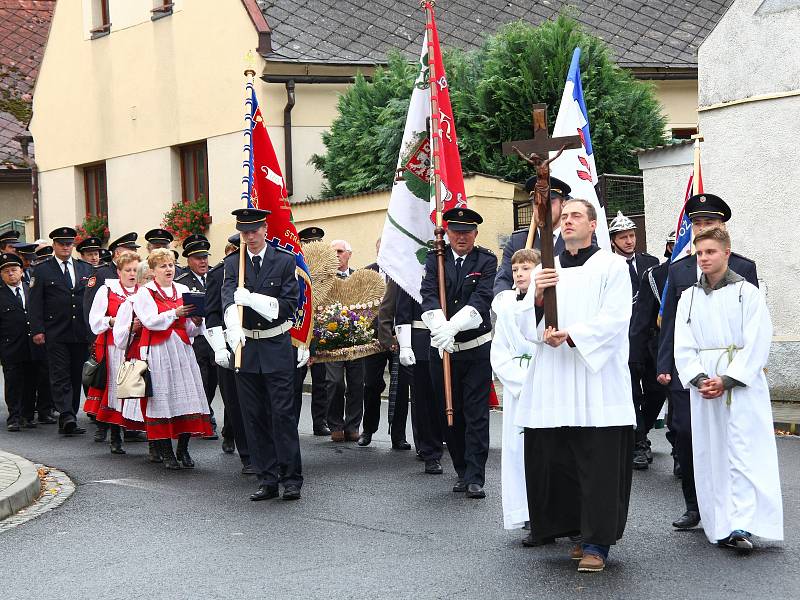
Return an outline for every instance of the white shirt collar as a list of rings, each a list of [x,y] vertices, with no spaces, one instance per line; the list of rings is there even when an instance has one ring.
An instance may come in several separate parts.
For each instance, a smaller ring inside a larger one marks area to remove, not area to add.
[[[266,243],[263,248],[261,250],[257,255],[261,258],[262,264],[265,256],[267,245],[266,247]],[[248,257],[252,262],[252,260],[256,255],[252,254],[248,248],[247,251]]]
[[[22,281],[20,281],[20,282],[17,286],[13,286],[6,284],[9,289],[16,295],[16,290],[18,289],[23,290]]]
[[[458,255],[455,250],[451,247],[451,250],[453,254],[454,260],[454,261],[459,259],[460,258],[464,259],[464,262],[470,253],[468,253],[462,256]]]

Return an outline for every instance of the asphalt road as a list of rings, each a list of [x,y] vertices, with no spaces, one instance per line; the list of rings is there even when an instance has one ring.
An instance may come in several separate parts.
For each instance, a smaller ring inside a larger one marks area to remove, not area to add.
[[[7,600],[38,598],[328,598],[731,598],[798,598],[800,563],[800,439],[778,439],[784,499],[786,542],[762,544],[751,556],[741,557],[708,544],[701,530],[674,532],[669,523],[682,513],[681,495],[662,432],[653,432],[655,460],[650,471],[636,473],[626,536],[613,550],[604,574],[578,574],[568,556],[568,542],[533,550],[520,547],[521,531],[503,531],[499,483],[501,413],[492,414],[492,446],[487,467],[487,498],[480,502],[450,492],[455,476],[447,459],[444,476],[425,475],[411,452],[393,451],[383,431],[368,449],[313,437],[306,405],[300,428],[306,482],[300,502],[267,501],[253,504],[247,497],[255,488],[251,480],[239,474],[238,458],[221,453],[219,442],[195,440],[190,448],[198,466],[194,471],[171,472],[145,462],[146,444],[127,444],[127,456],[112,456],[105,445],[92,443],[91,435],[68,439],[57,436],[54,426],[13,434],[0,429],[0,448],[66,471],[78,486],[65,505],[0,535],[0,598]]]

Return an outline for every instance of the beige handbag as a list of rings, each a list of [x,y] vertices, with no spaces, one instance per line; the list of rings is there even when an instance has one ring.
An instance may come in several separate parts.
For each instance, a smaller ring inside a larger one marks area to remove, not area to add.
[[[153,394],[151,379],[147,361],[133,358],[129,358],[120,365],[118,370],[116,379],[117,389],[117,398],[121,399],[142,398],[151,397]],[[125,355],[127,356],[132,344],[133,336],[133,317],[129,333],[129,340]]]

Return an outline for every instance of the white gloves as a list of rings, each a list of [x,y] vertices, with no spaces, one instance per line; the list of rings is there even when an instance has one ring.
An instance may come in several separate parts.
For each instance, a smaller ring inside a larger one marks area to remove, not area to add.
[[[205,329],[204,335],[208,342],[214,352],[214,359],[216,364],[224,368],[232,369],[231,360],[231,354],[226,346],[225,335],[221,326]]]
[[[411,324],[402,324],[395,327],[395,331],[399,346],[399,361],[402,366],[411,366],[416,364],[415,356],[411,344]]]
[[[225,337],[228,345],[234,352],[240,344],[243,348],[246,340],[239,317],[237,305],[231,305],[224,311],[224,320],[226,328],[225,333]]]
[[[452,352],[454,345],[454,339],[457,334],[461,332],[476,328],[482,323],[482,318],[477,310],[473,306],[466,305],[447,321],[442,322],[433,317],[433,323],[429,325],[431,332],[431,344],[435,347],[443,351]],[[441,311],[427,311],[436,313]],[[425,321],[425,314],[423,314],[423,321]],[[435,330],[433,326],[437,326]]]
[[[306,345],[300,345],[297,350],[297,358],[298,356],[297,368],[301,368],[305,366],[310,358],[310,351]]]
[[[256,293],[251,293],[248,289],[239,287],[234,294],[234,301],[237,305],[251,308],[269,321],[271,321],[277,318],[279,309],[277,299],[272,297]]]
[[[437,332],[440,327],[447,322],[443,312],[441,309],[436,309],[423,312],[421,316],[421,319],[432,333]]]

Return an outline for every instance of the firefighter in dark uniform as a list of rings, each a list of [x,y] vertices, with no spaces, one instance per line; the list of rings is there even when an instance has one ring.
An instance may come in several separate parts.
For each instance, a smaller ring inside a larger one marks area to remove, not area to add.
[[[429,327],[431,336],[430,363],[431,376],[441,419],[445,420],[445,405],[442,352],[449,352],[451,357],[451,380],[454,417],[454,426],[443,424],[446,443],[459,480],[452,491],[464,493],[470,498],[484,498],[485,467],[489,446],[489,410],[488,401],[492,378],[490,362],[491,332],[490,310],[498,258],[489,250],[475,245],[476,231],[483,218],[476,212],[466,208],[453,208],[443,214],[450,243],[444,247],[444,257],[447,307],[440,306],[438,283],[438,262],[435,250],[428,253],[421,290],[423,315],[421,320]]]
[[[224,274],[224,261],[220,262],[210,269],[207,277],[206,298],[205,336],[214,353],[214,359],[218,367],[218,382],[224,406],[224,425],[222,429],[222,448],[224,453],[232,453],[237,449],[242,465],[241,473],[247,475],[257,475],[255,469],[251,464],[233,368],[232,355],[225,341],[221,296],[221,292]],[[229,237],[225,255],[237,255],[240,242],[238,233]]]
[[[662,386],[657,383],[654,362],[648,360],[647,354],[639,355],[634,353],[634,348],[631,344],[629,354],[629,370],[631,375],[632,397],[637,419],[635,443],[632,461],[634,469],[641,470],[648,469],[652,459],[652,454],[647,436],[649,429],[645,423],[652,417],[653,424],[663,404],[665,396]],[[642,275],[646,270],[659,264],[658,258],[646,253],[636,252],[637,239],[636,234],[636,224],[619,210],[617,215],[609,224],[609,235],[613,251],[626,260],[631,281],[633,310],[635,310],[639,293]],[[629,339],[631,334],[629,326]]]
[[[102,240],[97,237],[88,237],[76,245],[76,249],[80,254],[82,259],[96,268],[100,266],[100,252],[102,245]]]
[[[658,351],[658,339],[660,327],[659,316],[662,298],[676,236],[674,230],[667,235],[664,255],[667,260],[658,265],[646,269],[641,278],[637,300],[633,308],[629,333],[630,345],[631,368],[643,372],[648,361],[655,367]],[[673,447],[673,473],[680,478],[680,467],[674,452],[674,431],[671,426],[671,409],[668,405],[666,424],[668,429],[666,437]],[[653,428],[661,408],[651,407],[644,415],[645,435]],[[662,393],[669,392],[662,385]]]
[[[77,416],[80,404],[82,369],[88,355],[88,330],[84,316],[84,295],[94,274],[94,268],[83,260],[71,258],[76,231],[69,227],[61,227],[51,232],[49,237],[53,240],[54,256],[34,268],[29,312],[34,343],[45,346],[49,365],[49,376],[54,404],[59,413],[59,433],[66,435],[81,434],[87,431],[78,425]]]
[[[233,211],[242,242],[240,252],[244,254],[245,273],[243,287],[239,287],[239,254],[231,254],[224,261],[224,277],[222,289],[222,306],[228,344],[234,350],[241,345],[241,367],[235,375],[251,459],[259,478],[259,489],[249,497],[254,501],[276,498],[279,494],[279,484],[283,484],[283,500],[299,500],[303,481],[299,441],[293,393],[295,370],[290,332],[299,294],[294,253],[266,244],[266,217],[270,211],[246,208]],[[239,306],[243,311],[243,319],[239,315]]]
[[[315,436],[330,436],[331,432],[326,421],[328,406],[325,382],[326,370],[324,363],[313,363],[309,366],[305,365],[297,369],[295,385],[295,400],[297,404],[298,419],[302,403],[302,391],[307,372],[310,371],[312,384],[311,393],[311,411],[313,431]],[[300,230],[297,235],[302,244],[322,240],[324,236],[324,230],[320,227],[312,226]],[[293,352],[297,353],[296,347]]]
[[[399,360],[402,368],[410,371],[412,406],[412,421],[415,431],[415,441],[418,457],[425,462],[425,474],[442,474],[443,470],[440,462],[443,452],[443,437],[440,411],[431,381],[430,360],[430,332],[422,320],[422,307],[418,302],[398,286],[396,301],[394,321],[395,332],[399,349]]]
[[[700,520],[694,480],[693,466],[689,391],[681,385],[674,363],[674,331],[677,306],[681,293],[698,282],[700,270],[697,265],[696,255],[692,254],[672,263],[669,268],[659,341],[657,368],[659,383],[669,386],[672,405],[672,425],[676,433],[675,448],[680,466],[682,489],[686,506],[686,512],[672,524],[678,529],[688,529],[696,526]],[[685,212],[692,224],[693,235],[710,227],[722,227],[731,218],[731,210],[725,201],[714,194],[697,194],[686,201]],[[758,286],[756,265],[754,261],[732,252],[729,261],[729,268],[752,284]]]
[[[498,269],[494,285],[494,296],[505,290],[513,289],[513,278],[511,264],[511,258],[517,250],[525,248],[529,230],[528,226],[513,232],[503,248],[503,254],[501,263]],[[560,223],[561,207],[565,199],[570,198],[571,187],[566,183],[554,177],[550,177],[550,189],[551,209],[554,231],[554,256],[560,254],[565,248],[564,241],[560,234]],[[534,175],[525,182],[525,190],[530,194],[532,206],[533,204],[534,187],[537,179]],[[533,245],[534,249],[540,249],[540,241],[538,233]]]
[[[183,252],[182,256],[186,258],[188,266],[181,275],[176,277],[175,281],[187,286],[193,292],[206,294],[208,270],[208,258],[210,254],[210,244],[206,237],[200,234],[193,234],[182,241]],[[192,345],[200,371],[206,396],[210,411],[213,434],[203,439],[218,439],[217,430],[217,425],[212,406],[218,384],[217,367],[214,358],[214,352],[205,337],[197,336]]]
[[[16,250],[14,246],[18,241],[21,234],[19,231],[13,230],[6,230],[0,234],[0,252],[5,253],[10,253],[15,254]]]
[[[35,252],[35,258],[31,265],[34,267],[44,262],[52,256],[53,256],[53,247],[54,246],[50,245],[39,247]]]
[[[5,399],[8,410],[7,428],[10,432],[37,427],[34,416],[38,380],[42,364],[47,364],[44,348],[33,343],[29,315],[30,289],[23,279],[23,261],[18,255],[3,253],[0,257],[0,276],[2,280],[0,287],[0,360],[3,370]],[[43,381],[47,382],[47,373]]]
[[[105,248],[101,248],[99,252],[99,263],[98,268],[102,266],[112,264],[112,255],[111,251]]]

